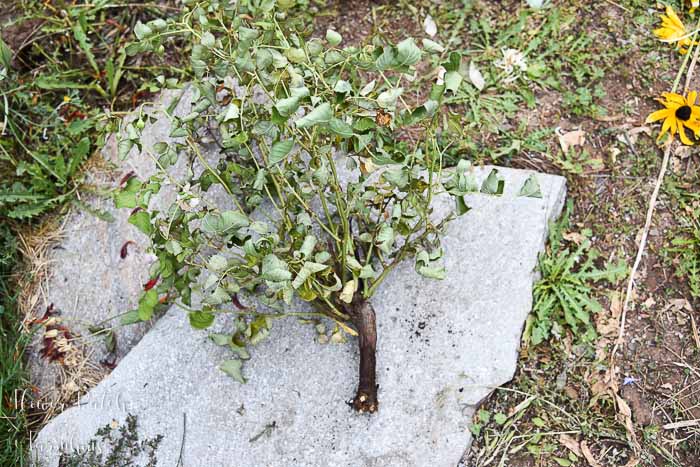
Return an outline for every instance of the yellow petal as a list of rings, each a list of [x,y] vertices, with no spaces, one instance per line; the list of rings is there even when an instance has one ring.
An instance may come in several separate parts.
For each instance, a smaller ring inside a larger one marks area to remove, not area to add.
[[[685,99],[680,95],[676,93],[666,92],[665,92],[661,94],[667,101],[677,103],[683,105],[685,104]]]
[[[687,96],[686,101],[689,106],[694,106],[697,96],[697,92],[695,91],[690,91]]]
[[[685,122],[685,126],[691,130],[692,130],[694,134],[697,138],[700,133],[700,121],[695,120],[691,120],[687,122]]]
[[[671,127],[671,121],[674,117],[670,117],[666,119],[665,119],[662,126],[661,131],[657,139],[658,142],[663,136]]]
[[[683,144],[688,145],[688,146],[693,145],[693,143],[688,137],[683,127],[683,123],[679,121],[678,123],[679,127],[678,131],[680,139]]]
[[[669,30],[668,28],[660,28],[653,30],[653,34],[663,41],[669,41],[672,34]]]
[[[676,14],[672,7],[669,5],[667,5],[666,10],[666,14],[668,17],[678,29],[685,29],[684,25]]]
[[[648,116],[645,122],[646,123],[652,123],[662,119],[667,118],[670,114],[671,112],[672,111],[666,108],[654,112]]]

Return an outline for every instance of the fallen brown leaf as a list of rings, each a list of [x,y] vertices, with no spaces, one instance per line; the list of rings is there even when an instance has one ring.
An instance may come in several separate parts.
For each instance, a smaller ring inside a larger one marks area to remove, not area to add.
[[[562,150],[566,155],[571,147],[578,146],[582,146],[585,142],[586,131],[581,130],[575,130],[559,135],[559,142]]]
[[[602,465],[597,462],[586,442],[587,441],[581,441],[580,446],[580,450],[583,456],[591,467],[602,467]]]

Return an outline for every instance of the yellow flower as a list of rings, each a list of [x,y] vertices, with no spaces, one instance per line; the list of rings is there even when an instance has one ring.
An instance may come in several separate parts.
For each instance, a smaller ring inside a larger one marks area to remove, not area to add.
[[[690,0],[690,3],[691,7],[689,11],[691,13],[693,13],[699,6],[700,8],[700,0]]]
[[[691,90],[687,97],[674,93],[663,93],[661,98],[655,99],[665,107],[665,108],[652,113],[646,118],[646,123],[650,123],[663,120],[662,128],[657,141],[669,130],[672,138],[678,132],[682,144],[691,145],[694,143],[686,136],[685,128],[691,129],[697,139],[700,135],[700,106],[694,105],[697,97],[697,92]]]
[[[671,6],[667,6],[665,15],[661,14],[662,23],[661,27],[652,31],[661,41],[672,43],[677,43],[676,48],[683,54],[687,53],[687,47],[691,45],[692,42],[689,37],[685,27]]]

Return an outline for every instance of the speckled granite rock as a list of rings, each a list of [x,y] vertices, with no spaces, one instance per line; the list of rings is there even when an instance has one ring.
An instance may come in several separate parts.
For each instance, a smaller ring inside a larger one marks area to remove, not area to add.
[[[378,373],[380,412],[372,416],[356,414],[343,402],[352,395],[356,385],[357,361],[356,343],[319,344],[314,328],[292,319],[276,321],[271,337],[255,347],[244,371],[249,383],[242,385],[222,374],[216,366],[229,355],[207,339],[207,333],[191,330],[183,311],[173,307],[123,360],[115,370],[85,397],[83,405],[65,411],[43,428],[34,445],[34,454],[48,467],[57,467],[57,449],[84,445],[100,427],[114,420],[123,421],[128,413],[137,414],[143,436],[165,435],[158,453],[159,465],[176,466],[182,446],[183,466],[294,467],[455,467],[471,442],[468,426],[477,403],[514,374],[523,324],[531,308],[532,290],[537,254],[543,249],[548,220],[559,215],[565,195],[565,182],[561,177],[537,175],[544,197],[539,199],[516,196],[529,172],[501,169],[507,187],[503,197],[468,196],[472,210],[450,224],[444,243],[448,279],[439,282],[418,277],[409,261],[397,268],[372,300],[378,319]],[[453,204],[444,202],[437,209],[445,213]],[[484,178],[490,169],[477,169],[478,178]],[[188,421],[183,439],[184,415]]]

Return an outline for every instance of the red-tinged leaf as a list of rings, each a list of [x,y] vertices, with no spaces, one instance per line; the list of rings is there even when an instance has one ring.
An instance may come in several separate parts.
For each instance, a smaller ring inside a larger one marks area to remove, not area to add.
[[[117,365],[116,360],[116,356],[111,359],[112,360],[106,359],[103,360],[99,363],[103,366],[111,370],[115,369]]]
[[[166,303],[167,302],[169,298],[169,294],[166,293],[166,294],[159,298],[159,303],[162,304]]]
[[[54,304],[52,303],[48,305],[46,310],[44,314],[41,318],[37,318],[30,321],[29,324],[32,325],[39,325],[44,323],[51,317],[56,313],[54,309]]]
[[[131,211],[130,216],[131,216],[138,212],[142,210],[142,208],[141,207],[137,207],[135,208]]]
[[[127,172],[121,179],[119,183],[119,187],[124,187],[130,179],[136,176],[135,172],[132,170],[128,172]]]
[[[135,242],[130,240],[128,241],[126,241],[121,248],[120,253],[120,255],[121,259],[125,259],[128,255],[128,246],[131,244],[135,244]]]
[[[144,285],[144,291],[148,291],[154,287],[158,281],[159,277],[156,277],[151,279],[145,284]]]
[[[247,310],[248,308],[243,305],[240,301],[237,294],[233,294],[232,297],[232,303],[240,310]]]

